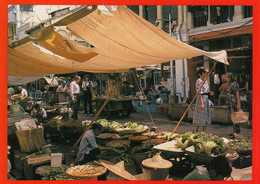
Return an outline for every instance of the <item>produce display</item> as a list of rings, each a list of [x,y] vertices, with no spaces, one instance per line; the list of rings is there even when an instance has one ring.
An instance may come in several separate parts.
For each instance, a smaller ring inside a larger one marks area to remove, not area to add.
[[[223,139],[218,137],[219,136],[210,136],[204,132],[197,133],[187,132],[183,134],[180,134],[180,137],[178,138],[177,139],[176,147],[183,149],[183,150],[192,145],[194,145],[195,149],[196,152],[199,153],[209,155],[218,155],[222,153],[226,150],[226,146]]]
[[[136,146],[132,148],[132,153],[136,153],[145,152],[151,150],[154,146],[159,144],[158,142],[152,141],[145,141],[143,144]]]
[[[172,140],[174,138],[180,135],[176,133],[175,132],[172,136],[171,135],[172,133],[173,132],[160,132],[160,133],[157,137],[157,138],[166,139],[166,140],[170,137],[170,135]]]
[[[47,174],[43,177],[42,176],[42,180],[72,180],[72,178],[67,175],[65,171],[61,170],[53,170],[56,168],[52,168],[52,170]]]
[[[233,149],[238,150],[251,150],[252,148],[252,141],[231,141],[227,143],[228,146]]]
[[[119,133],[123,132],[128,134],[135,133],[141,133],[146,131],[150,128],[148,126],[140,125],[136,124],[138,123],[130,122],[130,121],[123,124],[120,123],[116,121],[109,122],[107,119],[100,119],[95,122],[102,124],[101,125],[103,126],[104,130],[104,132],[115,132]],[[88,126],[89,125],[91,121],[89,120],[85,120],[87,121],[82,121],[82,125],[84,126]]]
[[[146,140],[150,137],[142,135],[141,135],[139,136],[131,136],[130,135],[129,140],[134,141],[141,141]]]
[[[102,167],[104,166],[88,165],[79,165],[77,166],[72,167],[68,169],[67,169],[66,173],[70,176],[75,177],[93,177],[101,175],[105,173],[106,172],[106,168]]]
[[[115,135],[112,133],[101,133],[103,134],[99,134],[98,136],[95,136],[100,139],[108,139],[113,137]]]
[[[115,141],[111,141],[106,144],[108,146],[114,148],[118,148],[129,147],[129,144],[130,142],[126,140],[113,140]]]

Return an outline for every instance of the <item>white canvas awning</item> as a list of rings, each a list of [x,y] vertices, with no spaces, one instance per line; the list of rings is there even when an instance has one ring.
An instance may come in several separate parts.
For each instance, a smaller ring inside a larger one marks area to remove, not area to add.
[[[226,51],[214,52],[207,52],[188,45],[177,40],[133,12],[124,6],[117,6],[116,10],[107,9],[109,13],[104,13],[100,9],[90,10],[89,6],[85,6],[80,10],[85,16],[76,12],[60,21],[43,29],[39,35],[35,38],[27,37],[22,40],[15,42],[10,42],[8,49],[8,74],[22,76],[37,76],[47,74],[53,74],[70,73],[80,71],[100,73],[108,73],[125,72],[132,68],[140,67],[155,64],[186,58],[190,58],[204,55],[228,65]],[[94,48],[86,48],[54,31],[52,26],[66,25],[72,34],[84,40],[88,43],[94,46]],[[46,52],[37,45],[31,42],[35,42],[51,52]]]

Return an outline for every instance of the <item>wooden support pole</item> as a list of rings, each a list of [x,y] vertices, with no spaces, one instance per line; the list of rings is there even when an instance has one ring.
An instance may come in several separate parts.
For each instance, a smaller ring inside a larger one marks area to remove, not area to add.
[[[146,100],[146,96],[144,92],[142,87],[140,85],[137,80],[137,75],[136,71],[131,70],[133,71],[131,71],[134,77],[134,79],[139,89],[139,91],[140,89],[144,97],[145,106],[148,114],[152,122],[153,126],[155,126],[151,113]]]

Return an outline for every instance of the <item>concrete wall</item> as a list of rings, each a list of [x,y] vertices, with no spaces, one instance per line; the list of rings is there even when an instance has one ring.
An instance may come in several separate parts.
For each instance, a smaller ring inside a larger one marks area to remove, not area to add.
[[[68,7],[70,7],[70,11],[71,10],[80,6],[79,5],[75,5],[71,6],[67,5],[33,5],[33,10],[32,12],[28,11],[20,11],[20,5],[13,5],[8,8],[8,22],[16,22],[17,26],[17,33],[15,36],[15,40],[21,39],[22,38],[26,36],[25,30],[37,25],[40,23],[45,21],[51,18],[52,17],[48,14],[54,11]]]

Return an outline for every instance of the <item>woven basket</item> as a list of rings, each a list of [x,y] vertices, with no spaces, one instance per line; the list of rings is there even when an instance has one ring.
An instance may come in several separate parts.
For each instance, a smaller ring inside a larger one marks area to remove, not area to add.
[[[234,150],[233,149],[229,149],[228,153],[224,156],[228,159],[228,161],[231,163],[235,160],[239,158],[239,154]]]
[[[16,131],[16,134],[18,138],[19,144],[22,152],[25,152],[29,153],[41,150],[43,145],[43,128],[41,127],[39,128],[30,129],[26,130],[22,130]]]
[[[72,168],[68,168],[66,171],[66,174],[71,178],[77,180],[97,180],[97,176],[104,175],[102,174],[106,173],[107,169],[105,168],[104,167],[103,171],[95,174],[89,175],[84,175],[74,174],[74,175],[69,173],[69,170]]]

